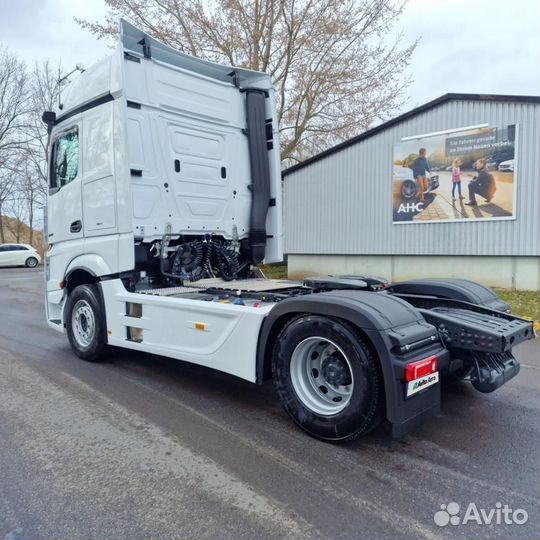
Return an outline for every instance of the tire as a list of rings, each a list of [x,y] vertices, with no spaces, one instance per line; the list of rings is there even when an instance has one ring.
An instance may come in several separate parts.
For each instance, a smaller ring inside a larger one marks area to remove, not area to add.
[[[378,361],[357,331],[347,323],[327,317],[305,314],[290,320],[280,332],[273,350],[272,361],[273,378],[276,391],[286,411],[299,426],[313,437],[330,442],[347,442],[367,433],[383,418],[383,395],[382,378]]]
[[[67,334],[71,347],[77,356],[85,361],[96,362],[102,360],[104,355],[107,343],[105,312],[97,284],[86,284],[75,287],[71,292],[68,297],[65,309],[65,319]]]
[[[402,198],[409,200],[415,197],[417,193],[417,188],[416,183],[411,180],[406,180],[402,183],[401,188],[401,194]]]
[[[29,268],[33,268],[37,267],[39,263],[38,262],[37,258],[33,257],[29,257],[25,262],[25,266]]]

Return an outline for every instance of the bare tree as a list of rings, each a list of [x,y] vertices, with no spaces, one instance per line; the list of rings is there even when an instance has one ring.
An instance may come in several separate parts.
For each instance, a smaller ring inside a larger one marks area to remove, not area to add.
[[[116,21],[119,16],[127,17],[162,42],[192,55],[215,61],[267,72],[271,75],[276,89],[281,138],[281,158],[289,163],[301,160],[370,127],[377,121],[386,119],[403,104],[404,90],[410,82],[403,74],[417,43],[401,48],[400,39],[388,45],[386,39],[390,28],[402,12],[404,3],[400,0],[106,0],[108,11],[105,22],[77,21],[100,37],[115,35],[117,31]]]
[[[15,242],[19,243],[21,240],[21,234],[24,230],[24,226],[28,213],[28,208],[25,200],[21,193],[15,193],[13,197],[8,202],[7,213],[13,218],[7,221],[7,227],[9,231],[15,238]]]
[[[0,244],[5,242],[4,220],[3,218],[6,205],[10,198],[13,190],[13,174],[11,169],[5,166],[0,168]]]
[[[17,165],[14,156],[27,140],[27,134],[28,102],[29,94],[27,73],[24,63],[18,60],[14,54],[10,53],[8,49],[0,46],[0,241],[5,242],[4,225],[2,217],[7,202],[11,198],[14,188],[14,177]]]
[[[22,177],[22,185],[28,205],[28,216],[30,228],[34,223],[34,211],[42,209],[46,201],[47,193],[47,153],[50,140],[49,131],[41,119],[43,111],[53,110],[58,102],[59,84],[58,75],[61,71],[60,65],[53,68],[50,60],[45,60],[40,64],[36,63],[30,77],[30,99],[28,125],[27,131],[29,136],[23,150],[24,158]]]
[[[45,200],[43,193],[43,184],[39,169],[35,165],[33,160],[29,159],[29,152],[27,149],[23,154],[23,158],[18,173],[18,197],[25,207],[25,215],[29,228],[29,243],[33,245],[34,235],[35,215],[36,211],[43,208]],[[22,210],[17,206],[19,214]]]
[[[24,187],[23,160],[21,152],[14,151],[11,156],[10,164],[9,168],[10,172],[9,177],[9,195],[3,200],[3,207],[5,211],[5,217],[7,217],[4,227],[8,230],[15,239],[16,243],[20,241],[23,224],[28,214],[28,208],[24,192]]]
[[[29,91],[27,71],[24,63],[22,62],[6,48],[0,46],[0,168],[4,165],[10,152],[19,148],[26,138]]]

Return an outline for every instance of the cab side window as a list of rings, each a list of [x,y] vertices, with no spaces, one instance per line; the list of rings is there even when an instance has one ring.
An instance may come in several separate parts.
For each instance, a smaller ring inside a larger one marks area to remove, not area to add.
[[[79,143],[78,128],[75,128],[63,133],[55,140],[52,148],[51,161],[50,184],[50,188],[60,188],[66,185],[72,181],[77,177],[79,165]]]

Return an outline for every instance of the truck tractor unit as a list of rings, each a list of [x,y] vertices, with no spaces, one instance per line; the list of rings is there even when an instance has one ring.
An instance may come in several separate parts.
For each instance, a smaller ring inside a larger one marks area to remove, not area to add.
[[[534,334],[532,323],[517,317],[490,289],[471,281],[430,279],[389,284],[384,279],[361,276],[330,276],[297,281],[266,279],[256,265],[281,261],[283,248],[280,148],[274,94],[269,75],[197,59],[169,48],[123,20],[116,52],[79,75],[63,92],[58,109],[42,114],[50,133],[46,268],[46,312],[49,326],[67,335],[74,353],[88,362],[101,360],[109,345],[170,357],[225,372],[260,385],[270,378],[288,415],[310,435],[328,441],[349,441],[367,432],[386,419],[397,438],[440,412],[441,380],[467,379],[479,392],[492,392],[520,371],[511,349]]]

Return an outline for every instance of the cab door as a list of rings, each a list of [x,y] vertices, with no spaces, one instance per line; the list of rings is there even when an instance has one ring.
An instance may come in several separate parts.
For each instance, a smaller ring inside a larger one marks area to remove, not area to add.
[[[81,194],[81,186],[82,170],[80,158],[81,115],[79,114],[64,122],[53,132],[51,148],[49,180],[48,217],[48,243],[53,245],[68,241],[74,243],[78,242],[83,243],[84,232],[83,227],[83,216]]]
[[[84,220],[83,225],[85,237],[112,235],[118,232],[116,214],[116,192],[114,162],[114,138],[113,133],[114,103],[110,101],[82,113],[82,140],[82,161],[84,172],[82,179],[82,200]]]

